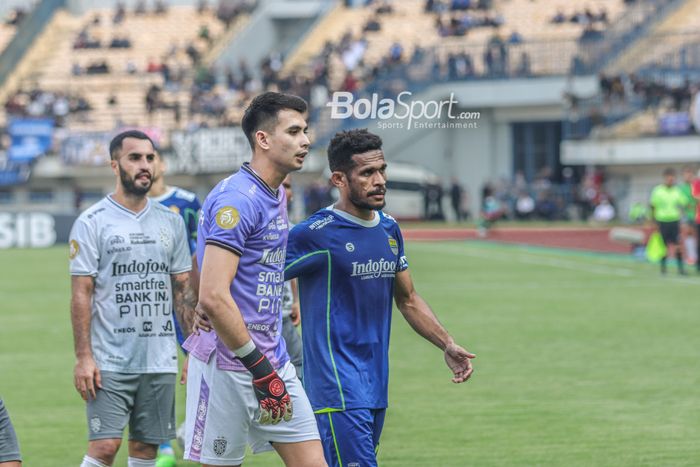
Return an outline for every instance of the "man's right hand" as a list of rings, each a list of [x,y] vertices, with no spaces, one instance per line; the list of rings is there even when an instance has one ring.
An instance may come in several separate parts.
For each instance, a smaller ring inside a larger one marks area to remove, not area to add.
[[[284,383],[266,356],[250,342],[246,346],[250,345],[254,348],[244,356],[239,357],[242,363],[252,374],[252,382],[255,395],[258,400],[261,412],[258,421],[262,425],[279,423],[281,420],[288,421],[292,418],[292,402]]]
[[[253,386],[256,397],[258,399],[261,412],[259,420],[259,424],[278,424],[281,420],[288,421],[292,418],[293,412],[291,399],[287,391],[284,383],[277,373],[273,370],[271,374],[263,378],[253,380]]]
[[[100,371],[95,362],[92,356],[79,358],[77,361],[74,370],[74,382],[76,389],[86,403],[90,399],[88,398],[96,399],[96,390],[102,388],[101,383],[101,376]]]

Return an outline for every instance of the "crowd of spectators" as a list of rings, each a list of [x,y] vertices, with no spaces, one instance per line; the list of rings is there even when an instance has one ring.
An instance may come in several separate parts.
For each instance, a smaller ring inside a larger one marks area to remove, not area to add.
[[[75,114],[79,115],[92,109],[91,105],[81,93],[48,92],[35,87],[30,90],[21,90],[11,95],[6,101],[4,107],[8,116],[15,117],[48,117],[54,119],[56,126],[64,126],[67,117],[71,114]]]
[[[567,166],[557,177],[548,167],[543,167],[529,184],[521,170],[517,172],[512,180],[500,180],[486,183],[481,189],[481,219],[491,223],[501,219],[520,220],[542,220],[546,221],[565,220],[588,220],[600,222],[612,221],[616,216],[614,199],[605,189],[605,173],[600,169],[589,169],[581,177],[577,177],[575,171]]]

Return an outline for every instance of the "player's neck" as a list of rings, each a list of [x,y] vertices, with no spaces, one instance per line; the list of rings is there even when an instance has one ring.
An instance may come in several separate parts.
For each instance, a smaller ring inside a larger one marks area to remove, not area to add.
[[[283,173],[273,164],[268,160],[262,157],[256,157],[254,155],[250,163],[250,167],[268,186],[274,190],[278,190],[287,174],[288,173]]]
[[[368,221],[372,221],[376,215],[376,211],[371,209],[363,209],[358,207],[348,200],[341,199],[334,204],[334,209],[338,210],[343,211],[353,216],[362,220]]]
[[[142,211],[146,207],[148,200],[146,195],[135,195],[124,191],[122,187],[118,185],[116,191],[111,195],[112,200],[129,210],[135,213]]]

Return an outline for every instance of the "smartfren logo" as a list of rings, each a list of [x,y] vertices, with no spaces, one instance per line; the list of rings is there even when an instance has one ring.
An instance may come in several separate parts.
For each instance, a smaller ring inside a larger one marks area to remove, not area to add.
[[[264,249],[261,258],[258,262],[260,264],[273,265],[284,264],[286,256],[286,248],[278,248],[274,250],[270,249]]]
[[[367,279],[374,279],[382,277],[394,277],[396,270],[396,261],[388,261],[382,258],[378,261],[376,261],[371,259],[364,263],[352,262],[353,270],[351,277],[360,277],[362,280]]]

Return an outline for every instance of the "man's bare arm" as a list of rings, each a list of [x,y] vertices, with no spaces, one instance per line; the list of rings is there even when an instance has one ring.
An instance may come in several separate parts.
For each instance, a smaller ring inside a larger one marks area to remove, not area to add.
[[[241,313],[230,292],[230,286],[236,274],[240,259],[238,255],[226,249],[212,245],[206,245],[203,260],[200,269],[200,280],[199,301],[197,305],[198,312],[202,313],[208,317],[218,336],[229,349],[235,350],[240,348],[251,340]]]
[[[90,276],[81,276],[73,275],[71,279],[71,318],[74,340],[74,348],[76,359],[76,364],[74,370],[74,382],[76,389],[84,400],[88,400],[88,397],[96,398],[96,388],[101,388],[101,377],[93,356],[91,345],[91,322],[92,300],[94,289],[94,278]]]
[[[427,340],[431,342],[444,352],[446,363],[453,372],[453,382],[458,383],[466,381],[471,375],[473,371],[470,360],[476,356],[456,344],[424,299],[416,292],[409,271],[405,270],[396,274],[395,290],[394,296],[397,306],[404,317],[415,331]]]
[[[197,298],[191,284],[190,272],[183,273],[171,275],[173,306],[178,321],[186,337],[190,334],[194,318],[194,310],[197,303]]]

